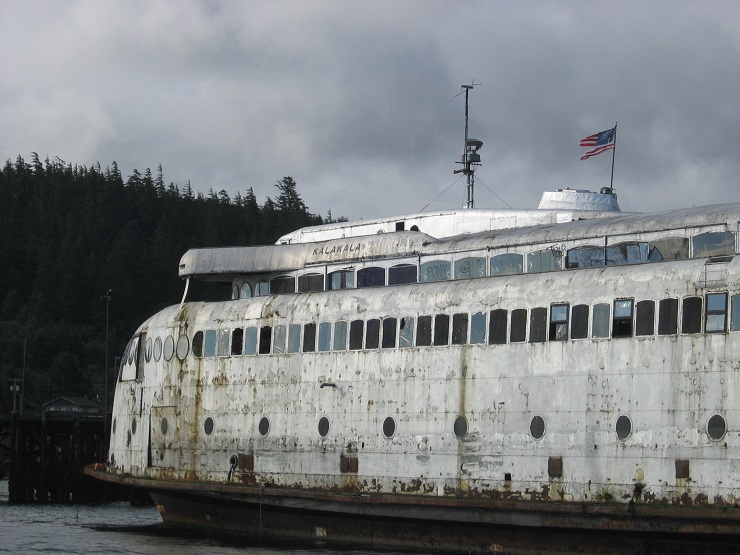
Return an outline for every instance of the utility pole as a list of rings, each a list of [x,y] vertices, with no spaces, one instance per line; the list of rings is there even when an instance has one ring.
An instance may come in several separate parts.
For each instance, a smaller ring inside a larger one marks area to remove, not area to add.
[[[469,123],[469,92],[477,84],[473,82],[469,85],[462,85],[461,87],[465,93],[465,125],[464,152],[460,163],[463,164],[463,168],[455,171],[452,173],[465,173],[467,177],[467,197],[466,208],[470,209],[474,208],[474,173],[477,167],[480,166],[480,156],[477,151],[482,147],[482,141],[474,139],[469,139],[468,135]],[[463,93],[461,91],[456,97]]]
[[[16,408],[17,406],[16,401],[18,393],[21,391],[21,387],[19,384],[22,380],[18,378],[9,378],[10,385],[10,390],[13,394],[13,404],[12,413],[16,413]]]

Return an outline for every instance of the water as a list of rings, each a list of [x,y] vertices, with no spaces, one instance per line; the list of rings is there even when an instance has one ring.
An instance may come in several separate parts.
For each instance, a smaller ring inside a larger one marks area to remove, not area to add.
[[[47,504],[17,505],[8,504],[8,481],[0,481],[0,553],[24,554],[29,553],[118,554],[165,555],[173,552],[179,555],[201,554],[280,555],[336,555],[340,553],[350,553],[354,555],[379,555],[375,552],[359,551],[344,551],[276,546],[263,546],[247,545],[243,542],[188,534],[170,529],[163,525],[161,517],[153,506],[135,506],[122,502],[100,505],[51,505]]]

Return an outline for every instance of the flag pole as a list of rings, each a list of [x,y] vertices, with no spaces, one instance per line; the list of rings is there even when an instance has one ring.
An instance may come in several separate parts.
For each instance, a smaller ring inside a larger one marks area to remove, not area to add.
[[[615,122],[614,131],[614,135],[613,139],[614,143],[614,148],[612,149],[613,155],[611,173],[610,189],[613,189],[614,165],[615,163],[616,143],[617,133],[617,122]]]

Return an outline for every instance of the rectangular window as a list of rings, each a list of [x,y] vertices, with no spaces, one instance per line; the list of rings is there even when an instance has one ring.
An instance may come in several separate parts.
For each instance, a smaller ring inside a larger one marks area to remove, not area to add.
[[[405,317],[401,319],[399,326],[399,348],[408,348],[413,347],[414,321],[414,317]]]
[[[530,343],[538,343],[546,341],[547,321],[547,309],[543,307],[536,307],[531,310],[530,315]]]
[[[367,321],[366,328],[365,349],[378,349],[379,345],[380,325],[380,319],[371,319]]]
[[[283,325],[279,325],[274,328],[273,346],[272,349],[273,354],[281,354],[285,352],[286,336],[286,327]]]
[[[636,336],[650,336],[654,335],[655,327],[655,302],[651,300],[643,300],[636,303]]]
[[[331,347],[331,332],[332,326],[331,322],[321,322],[319,325],[319,335],[318,350],[321,352],[328,352]]]
[[[486,313],[482,312],[472,313],[471,321],[470,342],[472,344],[481,344],[485,342],[486,322]]]
[[[515,309],[511,311],[511,317],[510,340],[511,343],[518,342],[522,342],[526,341],[527,313],[527,309]]]
[[[241,328],[237,328],[232,331],[231,344],[231,355],[241,355],[244,347],[243,338],[244,330]]]
[[[333,350],[336,351],[343,351],[347,349],[347,321],[337,321],[334,325]]]
[[[139,335],[138,352],[136,359],[136,380],[143,380],[144,376],[145,362],[146,336],[146,332],[144,332]]]
[[[291,324],[288,328],[288,334],[287,353],[296,353],[300,351],[301,329],[301,324]]]
[[[435,316],[434,323],[434,345],[438,346],[449,345],[449,316],[445,314],[439,314]]]
[[[612,338],[625,337],[631,337],[633,329],[633,315],[634,299],[619,299],[614,301],[614,310],[612,326]]]
[[[244,352],[245,355],[255,355],[257,352],[257,344],[258,328],[254,327],[247,327],[245,331]]]
[[[323,291],[324,287],[324,275],[317,273],[311,273],[309,274],[304,274],[298,277],[298,292],[308,292]]]
[[[489,344],[506,344],[507,340],[507,329],[508,311],[505,309],[495,309],[490,312],[489,333]]]
[[[397,318],[384,318],[382,324],[382,348],[387,349],[391,349],[396,347],[396,338]]]
[[[420,316],[417,321],[416,346],[430,346],[432,338],[431,334],[432,326],[431,324],[432,320],[431,316]]]
[[[204,352],[204,357],[211,357],[215,356],[216,342],[216,329],[210,329],[205,331]]]
[[[312,322],[304,325],[303,352],[315,352],[316,348],[316,324]]]
[[[731,331],[740,331],[740,295],[733,295],[731,298]]]
[[[609,337],[609,329],[611,308],[609,304],[605,303],[600,303],[593,306],[592,331],[592,336],[602,338]]]
[[[550,341],[563,341],[568,339],[569,304],[553,304],[550,308],[550,315],[549,338]]]
[[[682,312],[682,317],[681,334],[694,334],[701,333],[702,307],[702,297],[688,297],[683,299]]]
[[[468,319],[469,317],[467,313],[459,313],[453,315],[452,340],[452,345],[461,345],[466,344],[468,332]]]
[[[727,293],[711,293],[706,295],[706,304],[705,327],[706,333],[724,333],[727,328]]]
[[[227,329],[219,329],[217,333],[216,344],[216,356],[223,357],[229,356],[229,349],[230,331]]]
[[[271,342],[271,334],[272,330],[270,326],[264,326],[260,329],[259,344],[259,354],[269,354],[270,350]]]
[[[364,320],[355,320],[350,323],[350,327],[349,350],[358,350],[362,349],[362,345],[364,332]]]
[[[571,331],[571,339],[586,339],[588,336],[589,312],[589,306],[584,304],[572,306]]]
[[[678,332],[678,299],[668,298],[659,301],[658,330],[658,335],[676,335]]]

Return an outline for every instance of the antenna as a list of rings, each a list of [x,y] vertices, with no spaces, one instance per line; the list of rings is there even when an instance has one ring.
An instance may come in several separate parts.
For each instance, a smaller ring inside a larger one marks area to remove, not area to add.
[[[467,199],[466,208],[471,209],[474,207],[474,173],[477,167],[481,165],[480,158],[478,151],[483,145],[482,141],[468,138],[469,120],[469,91],[481,83],[475,83],[473,78],[470,85],[461,85],[461,92],[455,96],[459,96],[464,90],[465,96],[465,135],[464,150],[462,158],[460,162],[464,167],[453,172],[454,173],[465,173],[467,177]]]

